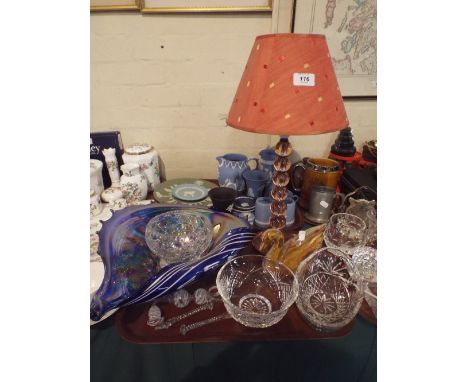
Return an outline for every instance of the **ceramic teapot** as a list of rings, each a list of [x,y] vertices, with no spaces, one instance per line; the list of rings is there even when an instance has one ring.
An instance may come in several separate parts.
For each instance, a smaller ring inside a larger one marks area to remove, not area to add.
[[[218,164],[218,178],[219,186],[232,188],[240,192],[245,189],[245,183],[242,177],[244,171],[250,168],[248,162],[252,160],[256,161],[256,167],[251,169],[254,170],[258,168],[258,158],[249,158],[242,154],[231,153],[216,157]]]

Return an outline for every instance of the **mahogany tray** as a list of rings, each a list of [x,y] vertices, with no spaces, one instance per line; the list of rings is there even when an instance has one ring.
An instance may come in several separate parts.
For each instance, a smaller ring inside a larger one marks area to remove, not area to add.
[[[248,328],[231,319],[222,320],[193,330],[184,335],[180,334],[180,325],[194,323],[226,312],[223,304],[220,300],[214,304],[213,310],[200,312],[167,329],[157,330],[147,325],[148,312],[151,302],[131,306],[123,308],[116,313],[115,322],[119,335],[126,341],[139,344],[190,343],[222,342],[229,341],[265,341],[288,340],[307,340],[333,338],[345,336],[352,330],[355,320],[339,330],[334,332],[319,332],[308,325],[301,317],[295,305],[290,308],[287,314],[279,323],[268,328]],[[191,310],[197,306],[194,302],[184,308],[178,308],[168,303],[158,303],[164,317],[169,318]],[[211,273],[186,289],[192,293],[198,288],[202,287],[207,288],[215,284],[216,273]]]

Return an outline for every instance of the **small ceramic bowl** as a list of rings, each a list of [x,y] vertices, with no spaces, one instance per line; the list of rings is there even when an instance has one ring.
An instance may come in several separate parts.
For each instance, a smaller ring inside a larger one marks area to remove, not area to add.
[[[225,187],[217,187],[209,190],[208,194],[212,201],[214,210],[222,212],[226,211],[229,206],[232,205],[237,195],[237,191],[231,188]]]

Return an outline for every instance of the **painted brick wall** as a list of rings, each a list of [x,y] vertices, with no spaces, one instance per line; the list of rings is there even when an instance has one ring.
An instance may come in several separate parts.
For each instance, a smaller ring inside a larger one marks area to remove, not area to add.
[[[215,156],[228,152],[240,152],[252,156],[271,142],[276,142],[277,138],[238,131],[225,125],[225,119],[255,36],[271,32],[271,14],[230,14],[142,15],[138,13],[91,13],[91,131],[121,130],[124,146],[137,142],[151,143],[159,153],[164,165],[167,178],[188,177],[217,178],[217,170]],[[376,137],[376,105],[374,101],[348,101],[346,106],[357,144]],[[292,142],[302,156],[325,156],[337,133],[321,136],[292,138]]]

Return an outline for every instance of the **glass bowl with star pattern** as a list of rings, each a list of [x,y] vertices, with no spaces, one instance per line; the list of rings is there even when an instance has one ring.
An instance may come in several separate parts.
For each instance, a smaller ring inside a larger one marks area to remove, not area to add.
[[[234,320],[248,327],[266,328],[279,322],[286,314],[289,308],[294,302],[298,294],[298,282],[294,273],[283,264],[260,255],[244,255],[233,258],[225,264],[217,273],[216,284],[227,311]]]
[[[306,322],[317,330],[328,332],[337,330],[345,326],[355,317],[359,310],[363,299],[365,285],[349,257],[341,250],[333,248],[322,248],[305,258],[298,267],[296,274],[299,284],[299,293],[296,304],[301,315]]]

